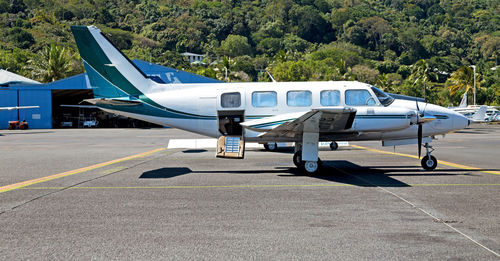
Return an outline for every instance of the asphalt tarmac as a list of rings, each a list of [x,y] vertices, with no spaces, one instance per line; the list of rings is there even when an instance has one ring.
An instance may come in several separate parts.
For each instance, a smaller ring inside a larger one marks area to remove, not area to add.
[[[0,130],[0,260],[245,260],[500,260],[500,125],[475,124],[464,130],[443,137],[433,143],[439,164],[435,171],[428,172],[421,169],[416,146],[382,147],[379,142],[352,142],[336,151],[322,150],[319,154],[326,168],[316,176],[305,176],[297,171],[292,162],[293,149],[286,148],[274,153],[254,148],[248,149],[243,160],[215,159],[215,149],[166,149],[169,139],[190,139],[203,137],[173,129],[79,129],[11,131]]]

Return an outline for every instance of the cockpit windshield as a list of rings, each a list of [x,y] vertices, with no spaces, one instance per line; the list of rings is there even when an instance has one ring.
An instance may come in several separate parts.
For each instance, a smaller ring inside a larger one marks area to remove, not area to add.
[[[394,100],[395,99],[383,91],[373,86],[371,86],[372,91],[373,91],[379,100],[382,105],[386,107],[390,105]]]

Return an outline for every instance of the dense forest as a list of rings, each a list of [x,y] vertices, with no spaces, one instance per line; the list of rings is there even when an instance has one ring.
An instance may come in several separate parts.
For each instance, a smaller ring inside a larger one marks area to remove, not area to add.
[[[500,37],[500,5],[498,0],[247,0],[155,0],[0,0],[0,67],[40,81],[47,82],[84,72],[70,29],[70,25],[97,25],[130,59],[140,59],[228,81],[270,81],[268,70],[277,81],[342,80],[356,80],[372,84],[390,92],[422,97],[424,93],[429,101],[447,106],[457,105],[465,91],[472,91],[474,65],[476,70],[477,98],[478,104],[500,105],[499,61]],[[179,54],[186,51],[205,55],[204,63],[191,65]]]

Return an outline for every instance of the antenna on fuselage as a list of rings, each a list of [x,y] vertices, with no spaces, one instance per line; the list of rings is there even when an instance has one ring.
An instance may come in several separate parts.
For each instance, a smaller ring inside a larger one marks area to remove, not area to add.
[[[276,82],[276,81],[272,75],[268,70],[265,70],[267,74],[268,74],[272,81],[272,82]]]

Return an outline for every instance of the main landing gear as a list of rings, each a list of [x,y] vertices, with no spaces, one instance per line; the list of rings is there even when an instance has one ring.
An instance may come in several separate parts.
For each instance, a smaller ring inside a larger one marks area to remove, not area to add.
[[[293,161],[296,167],[303,172],[310,175],[316,174],[320,169],[322,167],[322,163],[320,158],[317,159],[317,161],[302,161],[302,152],[303,151],[299,150],[295,152],[293,157]]]
[[[331,147],[329,148],[333,151],[338,149],[338,147],[339,147],[337,142],[336,141],[332,141],[329,146]]]
[[[433,156],[431,154],[434,150],[432,146],[427,143],[426,142],[424,146],[426,149],[426,156],[423,157],[421,161],[422,168],[428,171],[432,171],[433,170],[437,167],[437,163],[438,163],[437,159]]]
[[[265,150],[268,151],[277,151],[278,147],[277,143],[273,142],[269,142],[271,143],[265,143],[264,146]]]

